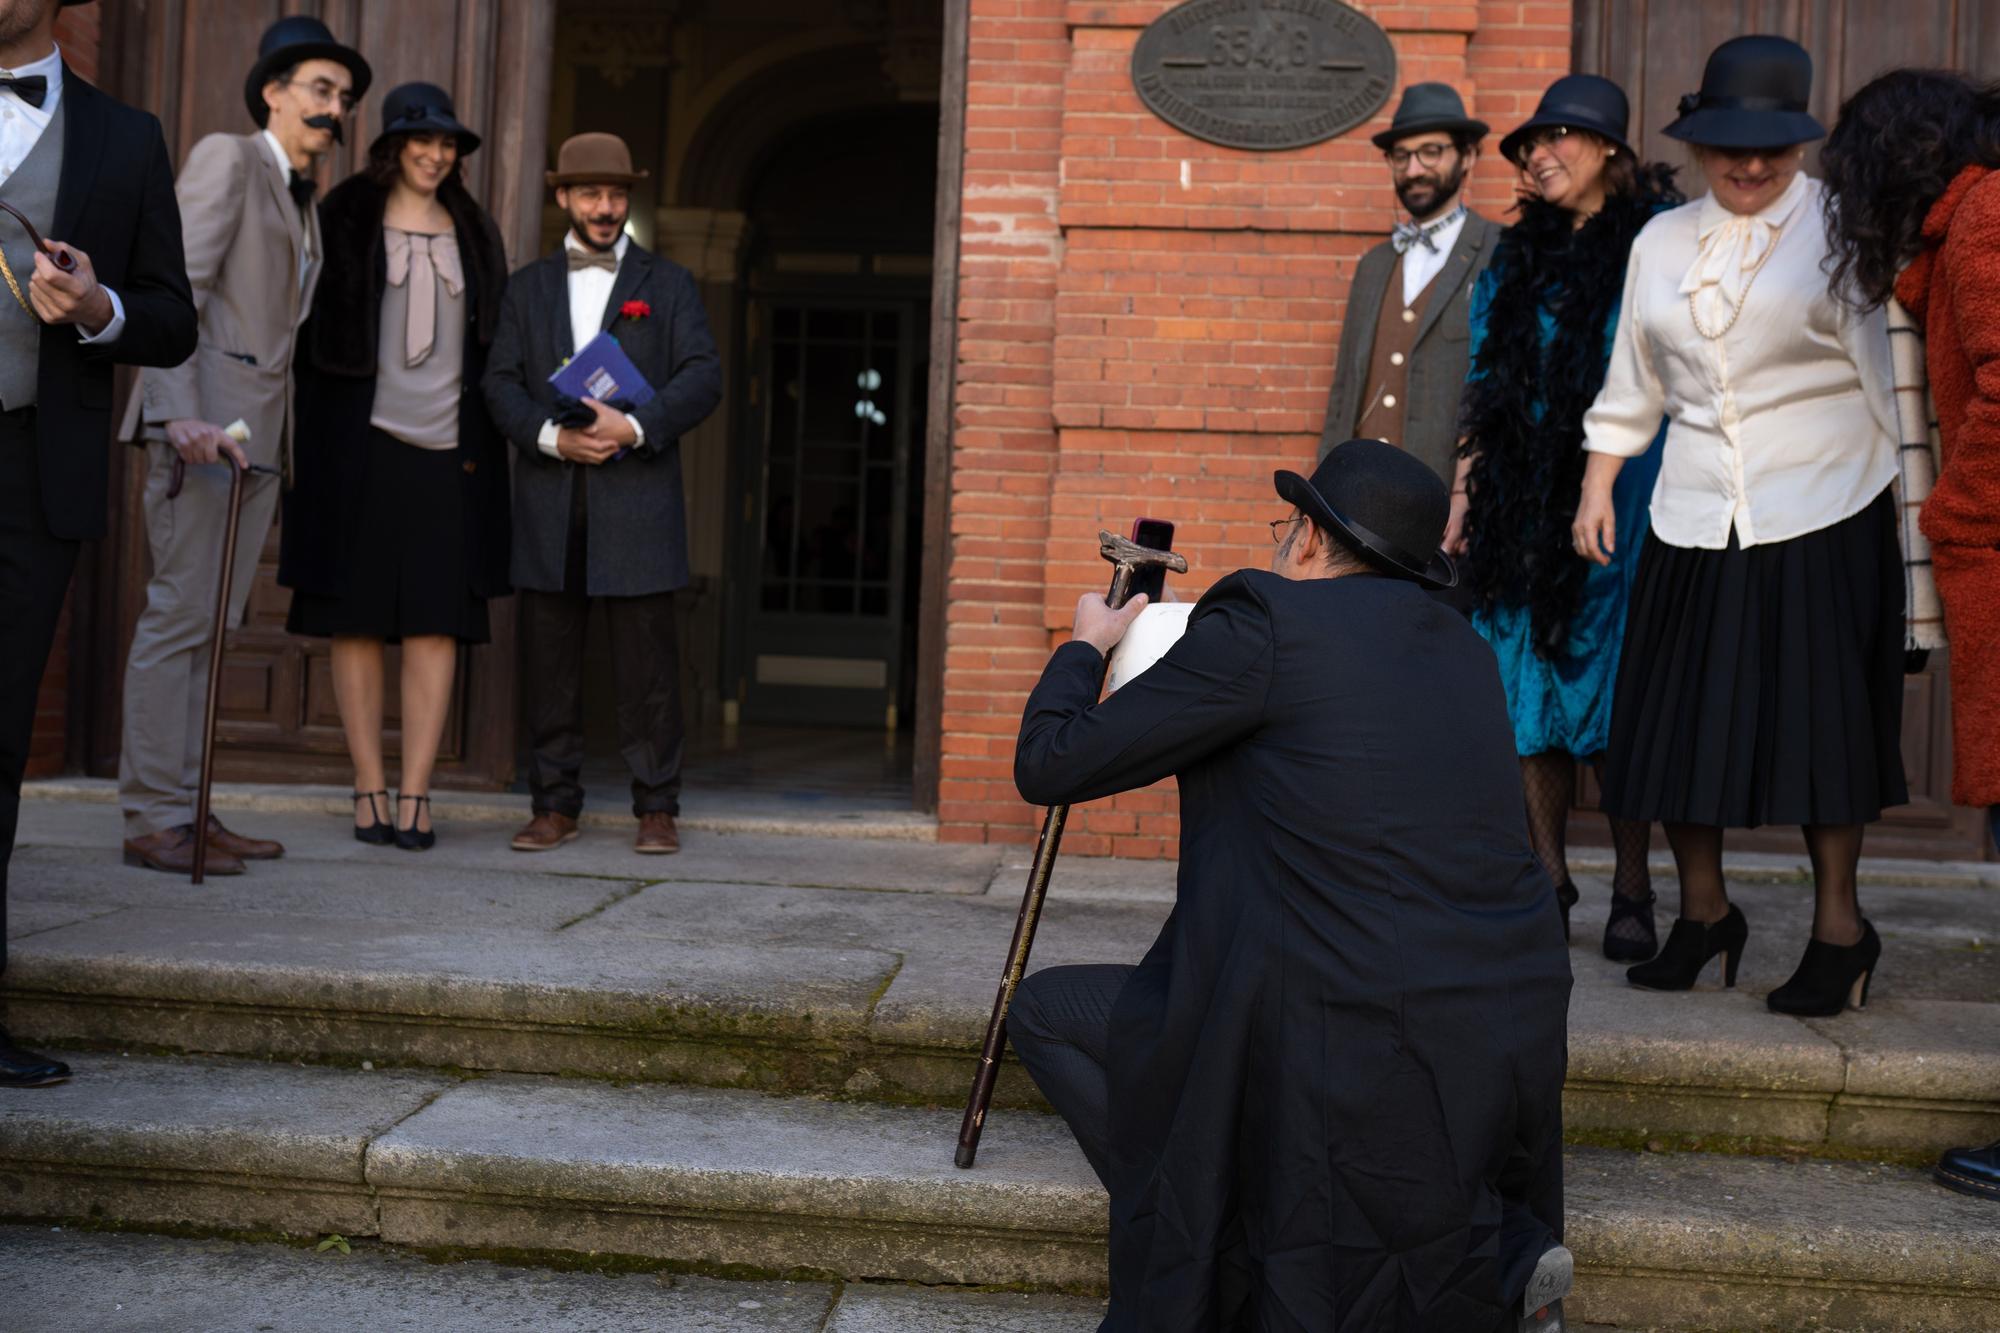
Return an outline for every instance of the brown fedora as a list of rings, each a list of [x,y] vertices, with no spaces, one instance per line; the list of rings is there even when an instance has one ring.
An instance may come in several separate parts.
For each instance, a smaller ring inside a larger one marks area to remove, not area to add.
[[[634,171],[629,148],[622,138],[611,133],[593,132],[573,136],[564,142],[559,149],[556,170],[547,173],[547,184],[551,187],[581,184],[605,184],[632,185],[650,174],[645,170]]]

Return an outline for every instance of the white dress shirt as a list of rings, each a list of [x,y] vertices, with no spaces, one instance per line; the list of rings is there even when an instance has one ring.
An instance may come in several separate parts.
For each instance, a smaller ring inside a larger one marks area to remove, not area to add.
[[[262,138],[280,170],[281,182],[288,193],[292,174],[295,170],[282,144],[267,127],[262,132]],[[312,258],[311,247],[312,243],[310,226],[301,225],[302,241],[298,256],[298,284],[303,295],[309,272]]]
[[[1819,182],[1801,173],[1779,199],[1757,215],[1735,216],[1708,196],[1658,215],[1643,229],[1633,245],[1611,360],[1602,390],[1584,420],[1586,450],[1633,458],[1648,448],[1663,413],[1670,421],[1650,512],[1653,535],[1680,548],[1724,549],[1733,530],[1740,547],[1783,541],[1832,526],[1867,507],[1896,476],[1893,379],[1884,313],[1859,314],[1831,294],[1820,262],[1827,252]]]
[[[572,354],[582,349],[604,329],[606,311],[616,279],[616,270],[597,267],[571,269],[567,276],[570,318],[573,339]],[[538,446],[543,453],[559,458],[558,428],[552,420],[545,422],[538,436]],[[621,265],[630,244],[630,238],[621,234],[611,252]],[[565,252],[585,252],[572,230],[565,233]],[[633,448],[644,442],[643,429],[632,415],[627,414],[636,436]]]
[[[40,75],[47,80],[45,99],[39,109],[12,92],[0,93],[0,184],[4,184],[26,159],[52,121],[60,102],[63,84],[63,66],[59,48],[53,48],[47,56],[16,69],[0,69],[0,75],[24,78]],[[112,319],[95,336],[78,326],[81,341],[92,344],[111,343],[119,337],[125,324],[125,311],[115,291],[104,287],[113,309]],[[29,274],[16,274],[25,285]]]
[[[1420,243],[1412,245],[1402,256],[1403,303],[1406,308],[1414,306],[1425,289],[1444,267],[1464,227],[1467,215],[1464,208],[1455,205],[1451,217],[1430,236],[1436,247],[1434,251]]]

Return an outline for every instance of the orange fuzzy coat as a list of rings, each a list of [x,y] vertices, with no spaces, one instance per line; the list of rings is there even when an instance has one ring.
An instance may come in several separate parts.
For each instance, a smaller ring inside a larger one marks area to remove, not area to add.
[[[1898,278],[1896,294],[1925,330],[1927,367],[1939,419],[1942,453],[1938,481],[1920,516],[1921,529],[1933,545],[1934,572],[1944,607],[1949,642],[1954,744],[1953,801],[1974,806],[2000,805],[2000,172],[1969,165],[1953,181],[1925,218],[1925,250]]]

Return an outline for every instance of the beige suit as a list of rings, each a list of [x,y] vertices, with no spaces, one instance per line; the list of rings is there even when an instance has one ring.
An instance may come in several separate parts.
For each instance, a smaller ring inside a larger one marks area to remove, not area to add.
[[[200,419],[223,427],[240,418],[251,428],[247,456],[253,463],[281,468],[290,448],[293,348],[319,273],[321,248],[316,209],[296,205],[273,146],[262,133],[208,136],[196,144],[176,182],[189,278],[200,320],[196,355],[176,368],[144,370],[121,434],[148,442],[144,511],[153,571],[126,668],[119,789],[129,838],[192,822],[229,478],[222,465],[190,469],[182,494],[166,498],[174,452],[164,441],[164,424],[175,419]],[[276,509],[278,479],[254,475],[246,479],[229,608],[230,624],[239,623]]]

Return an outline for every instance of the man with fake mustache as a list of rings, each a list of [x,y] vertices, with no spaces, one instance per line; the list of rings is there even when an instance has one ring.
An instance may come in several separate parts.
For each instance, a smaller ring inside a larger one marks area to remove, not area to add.
[[[240,621],[274,515],[291,432],[293,349],[320,270],[320,231],[314,202],[314,164],[342,138],[342,122],[370,83],[370,66],[315,18],[283,17],[266,31],[245,85],[245,101],[258,132],[208,135],[194,146],[176,183],[188,272],[199,314],[199,341],[194,357],[173,369],[144,371],[123,434],[146,448],[144,513],[153,571],[126,667],[119,780],[126,863],[181,874],[191,869],[194,846],[194,804],[201,762],[205,694],[230,484],[229,467],[267,469],[245,476],[238,543],[228,603],[230,624]],[[246,861],[282,856],[281,844],[239,836],[210,815],[206,873],[241,874]],[[180,494],[168,496],[175,461],[188,468]],[[224,432],[239,418],[249,429],[242,444]]]
[[[1372,137],[1390,169],[1391,182],[1408,219],[1397,223],[1390,239],[1374,247],[1359,261],[1349,294],[1318,456],[1350,437],[1381,439],[1399,445],[1425,462],[1449,485],[1455,472],[1459,401],[1468,367],[1468,308],[1473,280],[1491,259],[1502,228],[1467,208],[1460,197],[1489,126],[1467,115],[1458,92],[1441,82],[1408,86],[1388,129]]]

